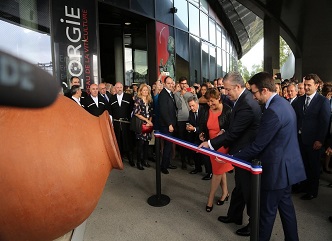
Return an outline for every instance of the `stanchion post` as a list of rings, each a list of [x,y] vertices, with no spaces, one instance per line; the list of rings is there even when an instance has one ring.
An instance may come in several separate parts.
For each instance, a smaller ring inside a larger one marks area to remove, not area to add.
[[[155,143],[156,163],[156,195],[149,197],[147,201],[149,205],[156,207],[160,207],[168,205],[170,201],[170,198],[166,195],[161,194],[161,176],[160,157],[160,139],[161,138],[157,137],[155,139]]]
[[[261,174],[252,174],[251,183],[251,215],[250,219],[251,231],[250,241],[258,241],[259,239],[259,222],[260,216],[259,218],[260,212],[260,192],[261,178]],[[261,164],[262,163],[258,160],[256,159],[252,161],[252,165],[255,166],[260,166]]]

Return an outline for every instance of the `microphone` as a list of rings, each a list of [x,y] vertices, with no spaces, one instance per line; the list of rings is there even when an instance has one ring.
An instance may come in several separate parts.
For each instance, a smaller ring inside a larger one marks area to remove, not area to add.
[[[34,65],[4,52],[0,51],[0,105],[31,108],[36,108],[45,107],[51,105],[56,99],[60,90],[60,84],[55,79],[55,78],[45,71]]]

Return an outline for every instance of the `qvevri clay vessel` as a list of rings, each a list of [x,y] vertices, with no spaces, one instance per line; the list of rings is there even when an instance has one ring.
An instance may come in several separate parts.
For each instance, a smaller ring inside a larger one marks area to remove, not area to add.
[[[40,241],[53,240],[70,231],[87,219],[96,206],[100,197],[109,174],[112,168],[123,169],[123,165],[109,117],[107,111],[101,117],[96,117],[90,114],[67,97],[60,96],[51,107],[40,109],[27,109],[0,107],[0,241],[19,241],[23,240]]]

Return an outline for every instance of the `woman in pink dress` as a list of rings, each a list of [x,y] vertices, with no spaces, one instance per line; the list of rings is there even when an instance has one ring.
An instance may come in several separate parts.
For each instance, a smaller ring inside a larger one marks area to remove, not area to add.
[[[230,119],[231,109],[228,105],[221,103],[221,93],[217,89],[213,88],[208,90],[206,94],[207,102],[210,108],[207,113],[206,120],[206,126],[202,126],[203,133],[201,133],[201,140],[206,139],[211,139],[215,137],[224,133],[228,128]],[[213,208],[213,203],[216,192],[219,184],[222,190],[222,194],[221,198],[217,201],[217,205],[223,205],[224,201],[228,201],[229,194],[227,186],[227,182],[226,173],[234,168],[231,164],[222,162],[214,157],[210,157],[212,167],[212,171],[213,175],[211,181],[211,186],[207,204],[206,209],[207,212],[211,212]],[[216,151],[223,153],[227,153],[229,149],[222,147]]]

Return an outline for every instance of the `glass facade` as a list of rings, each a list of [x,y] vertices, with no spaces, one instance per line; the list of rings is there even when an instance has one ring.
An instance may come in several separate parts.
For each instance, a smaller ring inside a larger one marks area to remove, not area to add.
[[[173,32],[175,55],[175,65],[174,75],[176,79],[183,75],[188,77],[190,84],[197,82],[211,81],[226,74],[227,72],[236,68],[237,54],[229,35],[222,25],[216,14],[209,5],[207,0],[104,0],[99,3],[106,4],[114,9],[135,13],[150,21],[154,21],[168,26]],[[0,34],[5,37],[0,38],[0,49],[32,62],[51,73],[53,67],[51,41],[50,20],[52,16],[50,12],[50,1],[29,0],[27,1],[1,1],[0,6]],[[123,63],[124,80],[126,84],[131,81],[149,82],[158,76],[148,76],[149,68],[159,68],[160,63],[156,59],[154,67],[148,59],[153,55],[149,54],[150,48],[132,48],[123,44]],[[99,42],[98,46],[102,52],[103,45]],[[99,57],[94,55],[96,64]],[[148,31],[142,34],[150,35]],[[97,65],[104,66],[102,62]]]

